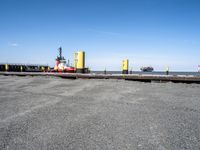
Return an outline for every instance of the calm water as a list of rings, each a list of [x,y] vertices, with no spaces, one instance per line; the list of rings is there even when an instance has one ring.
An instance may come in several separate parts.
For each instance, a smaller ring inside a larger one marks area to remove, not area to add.
[[[189,75],[200,76],[200,72],[169,72],[169,75]],[[136,71],[131,72],[134,74],[151,74],[160,75],[164,75],[167,73],[163,72],[154,72],[156,71],[152,72],[146,72]],[[121,71],[106,71],[107,74],[121,74]],[[103,71],[92,71],[91,73],[103,74],[105,72]]]

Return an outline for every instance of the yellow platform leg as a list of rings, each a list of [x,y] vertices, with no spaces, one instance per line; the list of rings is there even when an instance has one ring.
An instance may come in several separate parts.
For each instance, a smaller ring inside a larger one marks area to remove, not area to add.
[[[129,61],[130,60],[126,59],[122,61],[122,74],[128,74],[129,66]]]
[[[79,73],[84,73],[85,67],[85,52],[84,51],[80,51],[76,53],[75,52],[75,57],[74,62],[75,60],[74,65],[75,69],[76,67],[76,72]]]

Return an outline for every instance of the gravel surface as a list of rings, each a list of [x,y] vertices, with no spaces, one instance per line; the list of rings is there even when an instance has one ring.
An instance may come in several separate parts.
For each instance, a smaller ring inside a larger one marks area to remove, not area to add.
[[[5,76],[0,76],[0,149],[16,149],[20,150],[27,149],[35,150],[44,149],[66,150],[74,149],[93,150],[100,149],[104,150],[109,149],[123,149],[138,150],[142,149],[153,150],[184,150],[182,149],[196,150],[200,150],[200,85],[196,84],[155,83],[147,83],[119,80],[94,80],[82,79],[72,80],[49,77],[27,77]]]

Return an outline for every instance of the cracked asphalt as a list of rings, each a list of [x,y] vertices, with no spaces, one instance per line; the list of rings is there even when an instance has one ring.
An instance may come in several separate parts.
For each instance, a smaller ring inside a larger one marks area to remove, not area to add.
[[[154,83],[147,83],[119,80],[104,80],[82,79],[72,80],[50,77],[27,77],[5,76],[0,76],[0,149],[17,150],[49,150],[53,149],[60,150],[82,150],[108,150],[112,149],[131,150],[182,150],[186,149],[191,150],[200,150],[200,85],[196,84]]]

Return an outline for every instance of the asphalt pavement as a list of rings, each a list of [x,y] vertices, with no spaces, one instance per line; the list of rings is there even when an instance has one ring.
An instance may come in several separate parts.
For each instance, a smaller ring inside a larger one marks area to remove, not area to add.
[[[28,77],[6,76],[0,76],[0,149],[17,150],[52,150],[80,150],[78,149],[87,150],[127,150],[182,150],[186,149],[191,150],[200,150],[200,84],[166,83],[148,83],[119,80],[111,80],[81,79],[73,80],[50,77]]]

